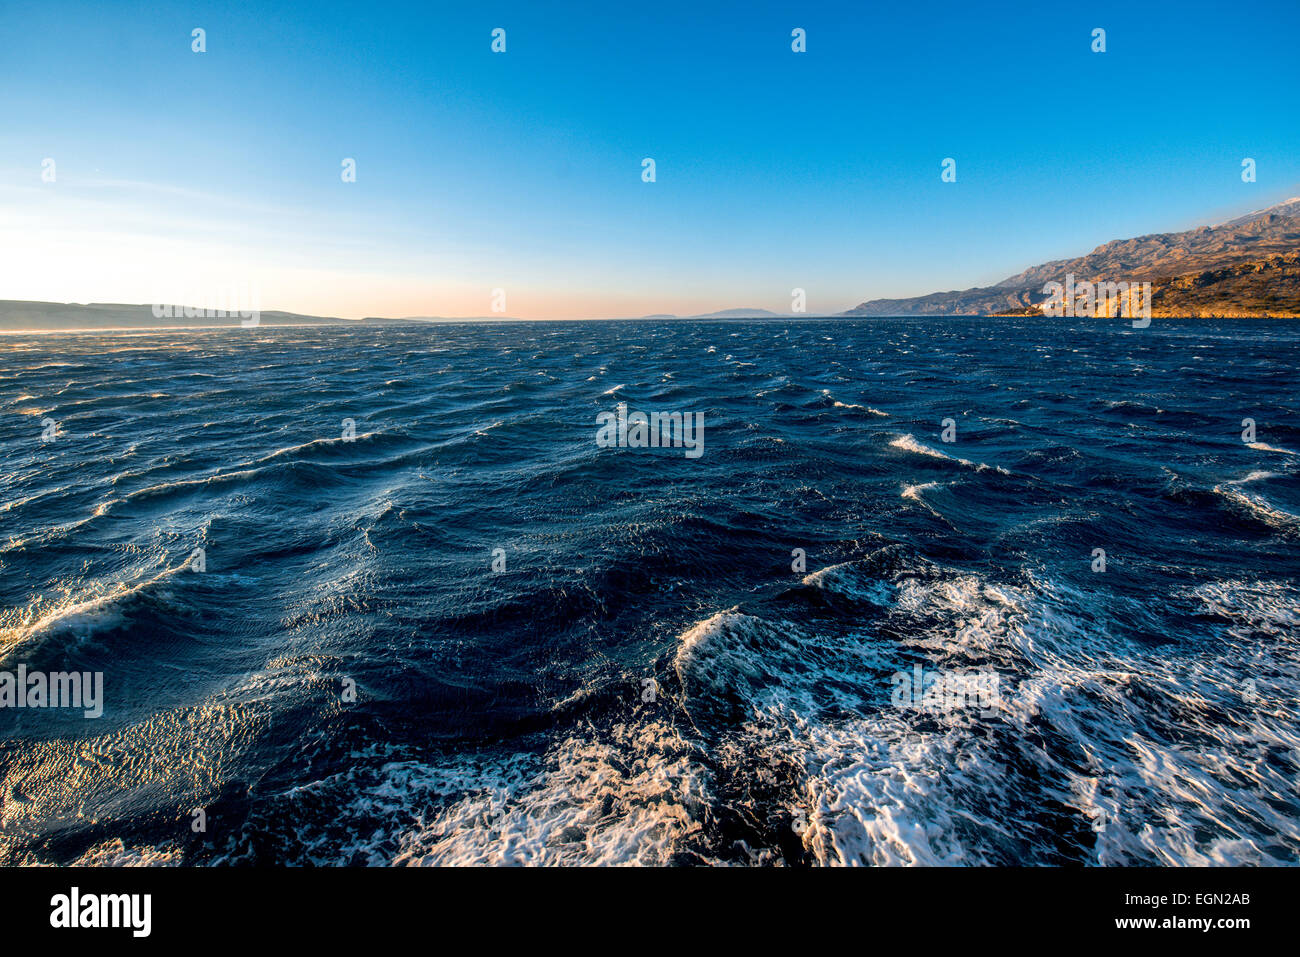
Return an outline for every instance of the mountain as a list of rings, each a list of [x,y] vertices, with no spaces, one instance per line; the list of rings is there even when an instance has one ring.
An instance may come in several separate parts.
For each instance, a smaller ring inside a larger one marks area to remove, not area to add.
[[[790,314],[783,314],[760,308],[731,308],[708,313],[682,316],[675,314],[651,314],[637,317],[642,320],[672,320],[685,319],[690,320],[711,319],[748,318],[790,318]]]
[[[436,316],[410,316],[398,318],[368,317],[357,321],[374,324],[414,322],[419,323],[465,323],[488,322],[514,322],[525,321],[513,316],[497,315],[485,316],[450,317]]]
[[[789,314],[782,314],[759,308],[733,308],[702,314],[693,315],[685,318],[696,319],[750,318],[790,318]]]
[[[864,302],[843,314],[861,316],[1037,314],[1048,295],[1042,288],[1049,282],[1065,282],[1068,273],[1081,282],[1152,282],[1152,316],[1300,316],[1300,278],[1295,256],[1300,252],[1300,197],[1276,205],[1217,225],[1175,233],[1160,233],[1106,243],[1084,256],[1058,260],[1031,267],[992,286],[900,299],[881,299]]]

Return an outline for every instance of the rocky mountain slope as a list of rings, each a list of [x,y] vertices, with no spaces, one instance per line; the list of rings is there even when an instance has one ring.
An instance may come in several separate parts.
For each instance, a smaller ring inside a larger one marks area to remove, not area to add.
[[[845,315],[1035,314],[1048,296],[1042,289],[1048,282],[1064,282],[1068,273],[1078,281],[1152,282],[1152,315],[1242,316],[1300,316],[1300,282],[1297,278],[1296,256],[1300,253],[1300,197],[1224,223],[1183,232],[1156,234],[1106,243],[1084,256],[1048,262],[1028,269],[993,286],[901,299],[869,300],[848,311]]]

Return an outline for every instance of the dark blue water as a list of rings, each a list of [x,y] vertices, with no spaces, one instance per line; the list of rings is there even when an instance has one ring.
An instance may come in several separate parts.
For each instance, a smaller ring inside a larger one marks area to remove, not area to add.
[[[10,862],[359,863],[1295,863],[1300,852],[1300,482],[1300,332],[1280,321],[1156,320],[1144,331],[1115,320],[926,320],[538,323],[381,328],[271,328],[1,337],[0,668],[104,673],[104,716],[54,709],[0,709],[3,821],[0,860]],[[632,411],[704,413],[703,449],[599,447],[596,417],[622,403]],[[897,675],[994,675],[998,696],[978,707],[900,708]]]

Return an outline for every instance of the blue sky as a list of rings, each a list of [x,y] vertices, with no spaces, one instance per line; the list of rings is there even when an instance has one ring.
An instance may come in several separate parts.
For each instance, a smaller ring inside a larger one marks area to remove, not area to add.
[[[1300,193],[1300,3],[1159,3],[847,4],[675,3],[590,5],[386,3],[8,3],[0,7],[0,254],[10,266],[0,277],[0,298],[155,302],[168,290],[253,282],[265,308],[337,315],[487,315],[493,289],[505,289],[508,315],[543,318],[688,313],[745,305],[789,312],[792,288],[806,289],[809,313],[837,312],[866,299],[989,284],[1037,262],[1081,253],[1106,240],[1215,222]],[[957,183],[940,182],[943,158],[957,159]],[[207,53],[191,53],[192,28],[206,29]],[[506,29],[507,53],[491,53],[491,30]],[[1241,182],[1242,158],[1256,159],[1258,182]],[[807,30],[807,53],[791,52],[793,28]],[[657,182],[641,182],[642,158],[655,158]],[[1105,54],[1090,51],[1094,27],[1107,30]],[[356,159],[356,183],[341,182],[341,161]],[[56,182],[41,181],[43,159],[56,160]]]

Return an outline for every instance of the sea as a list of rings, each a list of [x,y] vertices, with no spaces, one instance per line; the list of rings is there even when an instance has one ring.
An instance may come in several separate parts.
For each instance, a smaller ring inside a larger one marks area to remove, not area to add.
[[[792,319],[368,324],[0,334],[0,864],[207,865],[1295,865],[1300,857],[1300,327],[1286,320],[1155,319],[1143,330],[1117,318]],[[97,716],[52,694],[57,674],[103,678]]]

